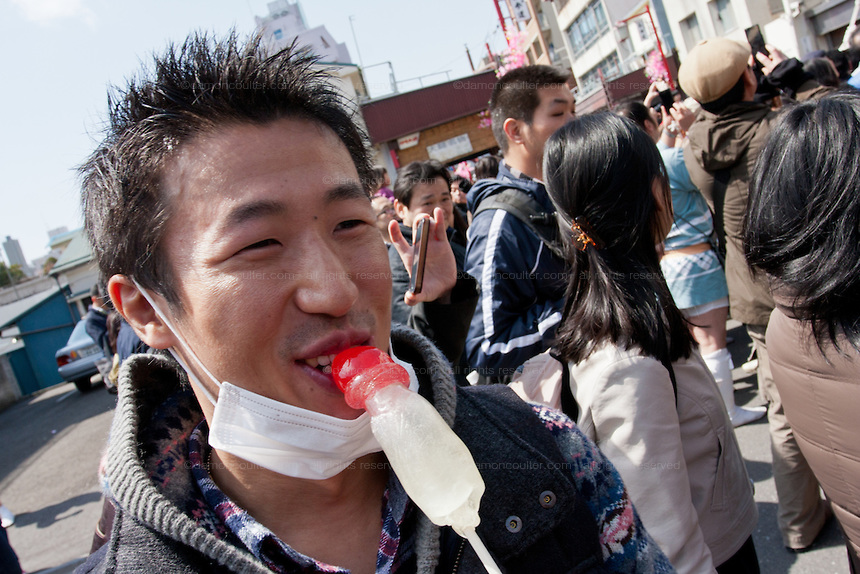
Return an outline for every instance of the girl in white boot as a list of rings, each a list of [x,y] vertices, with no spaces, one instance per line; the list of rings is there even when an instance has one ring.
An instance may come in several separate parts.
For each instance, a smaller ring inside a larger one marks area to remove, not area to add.
[[[747,408],[735,405],[733,383],[731,373],[733,366],[726,339],[726,324],[728,313],[728,292],[724,270],[711,242],[714,232],[712,216],[705,199],[691,181],[685,165],[682,148],[675,145],[678,134],[696,118],[683,104],[678,104],[670,111],[663,108],[662,123],[655,109],[634,101],[618,109],[619,114],[637,123],[656,142],[667,171],[674,210],[674,223],[665,241],[661,268],[676,304],[690,324],[691,333],[698,344],[701,355],[716,381],[733,426],[737,427],[759,419],[766,413],[766,406]],[[658,94],[653,88],[646,97],[646,103]]]

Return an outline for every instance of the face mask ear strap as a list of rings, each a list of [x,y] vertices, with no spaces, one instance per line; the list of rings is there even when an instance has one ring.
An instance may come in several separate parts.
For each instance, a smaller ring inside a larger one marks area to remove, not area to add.
[[[207,368],[192,350],[180,333],[173,324],[162,312],[149,293],[132,276],[131,280],[145,299],[151,306],[158,317],[162,321],[178,340],[185,351],[197,364],[200,368],[220,390],[221,384]],[[201,391],[213,406],[216,404],[216,400],[201,382],[197,378],[187,364],[171,346],[168,350],[174,358],[183,368],[191,379],[199,385]]]

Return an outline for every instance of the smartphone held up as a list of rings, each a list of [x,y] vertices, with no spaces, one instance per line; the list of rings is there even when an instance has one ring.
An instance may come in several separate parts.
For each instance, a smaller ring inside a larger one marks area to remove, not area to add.
[[[674,99],[672,91],[667,83],[661,81],[657,83],[659,99],[652,103],[657,109],[658,113],[661,111],[660,106],[665,107],[667,111],[671,109],[674,103]]]
[[[754,65],[754,69],[757,77],[761,76],[763,66],[756,56],[759,53],[769,57],[770,53],[766,47],[765,42],[759,26],[757,24],[750,27],[745,30],[746,36],[751,49],[751,53],[753,57]]]
[[[428,235],[430,226],[430,218],[424,217],[417,221],[415,230],[413,236],[413,254],[410,278],[410,286],[409,291],[414,294],[418,294],[422,291],[424,274],[426,262],[427,249],[429,241]]]

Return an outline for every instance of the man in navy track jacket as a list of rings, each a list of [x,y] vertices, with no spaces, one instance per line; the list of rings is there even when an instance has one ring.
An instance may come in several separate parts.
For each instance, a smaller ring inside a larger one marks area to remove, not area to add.
[[[566,282],[565,265],[562,259],[553,253],[532,227],[510,212],[502,209],[486,209],[476,214],[470,227],[465,270],[479,281],[481,297],[470,327],[466,348],[469,364],[488,382],[507,381],[520,364],[549,348],[561,317]],[[468,193],[469,211],[478,212],[481,202],[510,188],[521,190],[546,214],[555,213],[543,184],[542,164],[544,144],[556,130],[574,117],[575,103],[564,72],[548,66],[529,66],[513,70],[501,78],[494,90],[490,103],[493,132],[504,156],[496,179],[479,181]]]

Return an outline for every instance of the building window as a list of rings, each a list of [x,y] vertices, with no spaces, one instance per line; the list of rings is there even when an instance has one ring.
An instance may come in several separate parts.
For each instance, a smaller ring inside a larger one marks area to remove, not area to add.
[[[586,96],[597,90],[601,87],[601,72],[603,77],[603,80],[607,82],[620,76],[622,73],[620,62],[617,52],[613,52],[611,55],[603,60],[593,68],[584,74],[577,82],[578,89],[581,96]]]
[[[698,44],[702,40],[702,36],[697,17],[695,13],[693,13],[679,23],[685,45],[688,51]]]
[[[709,3],[709,7],[717,36],[722,36],[735,29],[736,25],[734,16],[730,0],[714,0]]]
[[[593,0],[575,20],[567,32],[575,55],[581,54],[601,36],[608,31],[608,22],[602,5],[601,0]]]
[[[640,40],[644,42],[649,39],[649,34],[646,27],[645,23],[641,19],[637,19],[636,23],[636,27],[638,34]]]
[[[282,29],[276,29],[273,33],[274,38],[277,40],[281,40],[283,37],[283,33]]]

